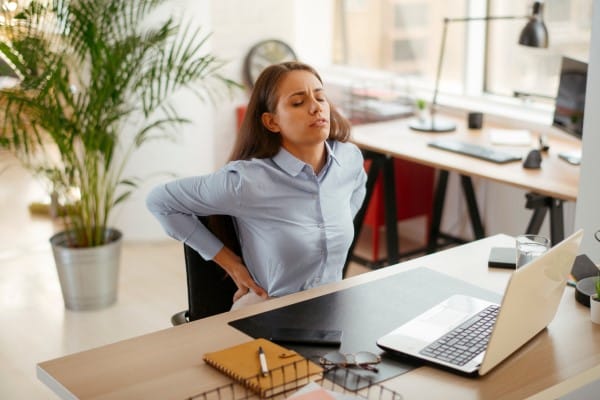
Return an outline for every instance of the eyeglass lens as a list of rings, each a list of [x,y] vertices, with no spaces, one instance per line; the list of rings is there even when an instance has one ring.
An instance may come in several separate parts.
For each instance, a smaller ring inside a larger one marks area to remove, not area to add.
[[[335,365],[344,367],[356,365],[354,366],[364,367],[379,363],[381,361],[380,357],[375,354],[366,351],[363,351],[352,354],[343,354],[339,352],[335,352],[329,353],[322,357],[321,363],[328,365]]]

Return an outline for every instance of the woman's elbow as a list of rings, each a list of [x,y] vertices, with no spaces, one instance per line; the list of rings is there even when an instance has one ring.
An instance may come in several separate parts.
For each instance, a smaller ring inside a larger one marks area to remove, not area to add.
[[[146,198],[146,207],[152,214],[157,215],[164,213],[164,200],[163,202],[165,192],[164,185],[160,185],[153,188],[149,193]]]

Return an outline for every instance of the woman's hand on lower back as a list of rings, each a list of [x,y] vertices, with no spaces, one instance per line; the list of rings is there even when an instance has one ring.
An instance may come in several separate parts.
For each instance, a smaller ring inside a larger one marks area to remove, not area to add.
[[[233,280],[238,288],[234,295],[233,301],[236,301],[251,290],[259,296],[266,299],[268,296],[265,290],[254,281],[245,265],[242,262],[240,257],[228,248],[225,245],[215,256],[213,259],[218,265],[222,267]]]

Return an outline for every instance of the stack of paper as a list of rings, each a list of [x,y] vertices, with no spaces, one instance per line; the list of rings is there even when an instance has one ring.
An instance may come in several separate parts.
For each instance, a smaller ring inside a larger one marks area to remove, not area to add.
[[[502,145],[523,146],[530,146],[532,143],[532,137],[531,133],[527,130],[517,129],[489,129],[489,137],[492,144]]]

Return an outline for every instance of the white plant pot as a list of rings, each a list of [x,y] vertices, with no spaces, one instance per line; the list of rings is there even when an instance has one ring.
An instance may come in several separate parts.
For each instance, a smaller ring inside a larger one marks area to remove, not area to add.
[[[594,295],[590,296],[590,315],[592,322],[597,323],[595,324],[600,324],[600,299],[596,296],[598,295]]]

